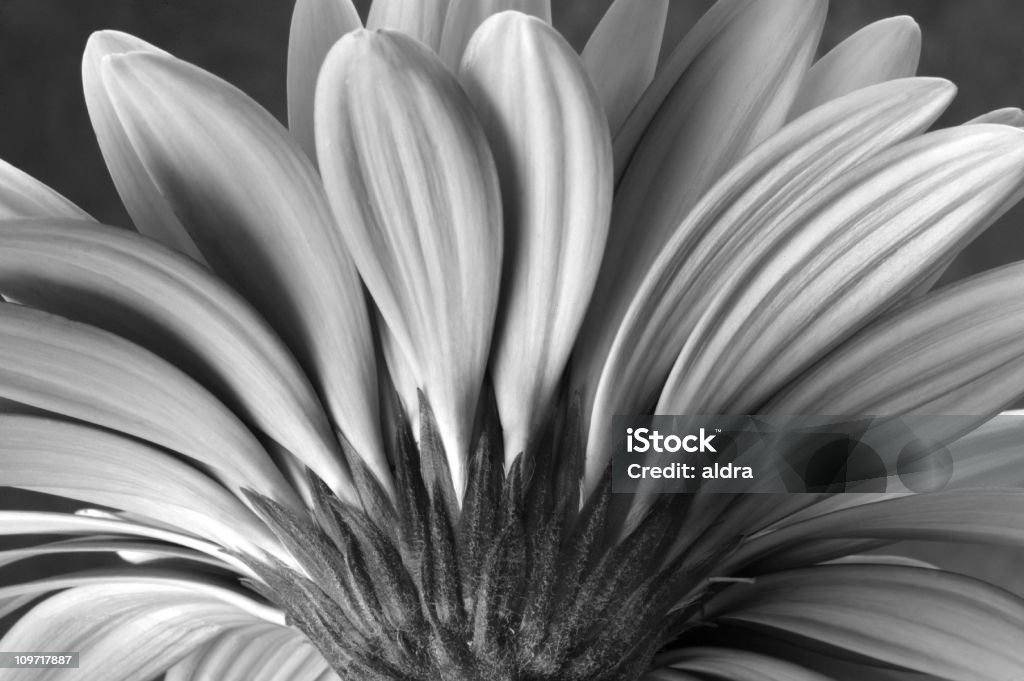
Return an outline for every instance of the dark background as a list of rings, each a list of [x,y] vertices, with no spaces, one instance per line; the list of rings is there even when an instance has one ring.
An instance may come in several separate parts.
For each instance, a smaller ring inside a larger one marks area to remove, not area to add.
[[[0,0],[0,156],[60,191],[103,222],[129,224],[103,164],[89,124],[81,94],[79,56],[89,34],[96,29],[114,28],[133,33],[236,84],[284,121],[285,61],[291,2],[285,0]],[[948,77],[958,85],[961,93],[940,124],[956,124],[991,109],[1024,104],[1024,3],[1017,0],[833,0],[821,50],[827,50],[859,27],[877,19],[904,13],[915,17],[923,28],[924,44],[920,74]],[[950,554],[947,547],[920,545],[914,551],[921,557],[988,578],[1024,594],[1024,573],[1017,568],[1023,555],[987,548]],[[955,263],[950,279],[1024,257],[1024,209],[1017,209],[998,224]],[[611,0],[554,0],[555,23],[578,49]],[[671,46],[710,4],[710,0],[673,0],[666,45]],[[0,488],[0,508],[27,503],[27,496]],[[0,576],[0,583],[12,578],[9,571]]]
[[[114,28],[133,33],[238,85],[283,120],[285,109],[285,60],[291,4],[290,0],[0,0],[0,156],[57,189],[102,221],[127,225],[127,218],[110,183],[91,132],[81,94],[79,66],[82,47],[92,30]],[[956,124],[993,108],[1024,104],[1024,3],[1017,0],[833,0],[821,49],[826,50],[859,27],[882,17],[908,13],[920,22],[925,37],[920,74],[948,77],[958,85],[961,93],[940,124]],[[1018,234],[1024,213],[1020,209],[992,229],[957,262],[952,277],[1024,257],[1024,241]],[[610,0],[554,0],[554,21],[573,44],[580,48]],[[671,46],[712,2],[708,0],[672,0],[666,46]],[[365,15],[366,0],[357,0]]]

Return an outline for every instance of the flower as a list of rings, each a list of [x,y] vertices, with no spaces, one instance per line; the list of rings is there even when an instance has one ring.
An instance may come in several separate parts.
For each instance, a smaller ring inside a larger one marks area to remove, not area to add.
[[[904,539],[1022,546],[1024,495],[1008,489],[895,495],[612,494],[607,423],[616,413],[968,413],[983,421],[1019,397],[1024,360],[1023,264],[1008,266],[934,292],[931,288],[955,254],[1024,193],[1024,114],[1002,110],[963,126],[926,132],[954,95],[948,81],[914,77],[920,37],[906,17],[871,24],[814,63],[825,0],[720,0],[659,67],[657,60],[668,2],[616,0],[578,57],[551,26],[547,1],[376,0],[364,30],[348,0],[298,0],[290,33],[288,130],[232,86],[127,34],[97,32],[85,48],[85,98],[111,175],[139,233],[96,223],[61,196],[7,165],[0,173],[0,459],[3,483],[86,503],[80,513],[0,510],[0,534],[24,536],[26,546],[0,552],[0,563],[86,552],[117,555],[115,566],[0,586],[0,616],[17,614],[0,651],[80,650],[82,679],[170,679],[857,679],[909,672],[953,680],[1012,679],[1024,670],[1024,602],[992,585],[879,550]],[[998,427],[969,434],[981,452],[976,468],[1006,470],[1020,458]],[[3,671],[3,678],[56,678],[46,671]]]

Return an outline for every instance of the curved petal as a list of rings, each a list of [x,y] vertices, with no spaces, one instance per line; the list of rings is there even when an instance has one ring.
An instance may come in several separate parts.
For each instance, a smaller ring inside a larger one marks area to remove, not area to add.
[[[198,563],[219,569],[226,569],[224,563],[205,554],[178,546],[170,546],[156,542],[146,542],[121,538],[100,538],[90,537],[35,544],[21,548],[0,550],[0,567],[4,567],[20,561],[43,556],[65,556],[69,554],[102,553],[120,555],[124,553],[146,557],[147,561],[154,560],[173,559]]]
[[[376,375],[369,320],[360,283],[331,217],[320,180],[308,158],[269,113],[232,86],[195,67],[165,55],[137,52],[107,57],[101,67],[103,84],[132,148],[124,152],[137,158],[167,204],[173,208],[216,273],[247,297],[290,346],[325,401],[333,421],[383,482],[390,481],[379,430]]]
[[[371,5],[366,25],[370,30],[383,29],[398,31],[418,40],[436,52],[440,46],[450,0],[417,0],[413,2],[406,0],[374,0]]]
[[[966,122],[965,124],[980,124],[985,123],[1009,125],[1015,127],[1024,127],[1024,112],[1020,108],[1012,107],[1006,107],[988,112]]]
[[[94,585],[77,587],[51,597],[22,616],[0,641],[0,648],[15,651],[80,651],[79,668],[72,673],[75,679],[102,681],[147,681],[222,631],[251,624],[257,618],[234,605],[193,590],[184,584],[168,580],[163,584],[128,583]],[[59,680],[68,678],[67,670],[58,668],[44,669],[5,670],[4,679]]]
[[[135,153],[105,85],[101,74],[102,64],[111,55],[138,52],[165,54],[162,50],[136,37],[116,31],[107,30],[93,33],[87,42],[83,56],[82,73],[84,96],[91,122],[102,154],[119,195],[137,230],[201,262],[206,262],[195,243]]]
[[[817,0],[763,0],[739,2],[721,0],[694,30],[699,37],[709,30],[708,23],[722,23],[690,49],[689,37],[679,49],[689,53],[688,66],[682,71],[649,125],[617,190],[608,241],[595,292],[582,329],[575,372],[585,394],[595,388],[599,368],[636,291],[669,240],[706,191],[739,160],[781,126],[812,57],[825,15],[825,2]]]
[[[223,681],[236,679],[248,681],[325,681],[338,679],[320,654],[304,636],[294,629],[263,624],[228,631],[218,636],[168,671],[164,681]]]
[[[753,413],[779,389],[849,336],[899,300],[1019,199],[1024,189],[1024,132],[1007,126],[975,125],[938,131],[904,143],[849,172],[786,217],[787,226],[749,249],[723,268],[730,278],[717,290],[674,365],[657,408],[660,413]]]
[[[919,62],[921,46],[921,31],[914,20],[907,16],[899,16],[878,21],[862,28],[834,48],[814,64],[807,74],[789,114],[790,120],[821,104],[859,89],[882,82],[914,76]]]
[[[641,285],[607,354],[607,362],[596,346],[574,358],[578,382],[598,375],[588,447],[588,460],[594,456],[591,475],[598,475],[607,461],[607,449],[600,444],[612,415],[648,412],[703,309],[702,299],[720,285],[730,262],[773,233],[795,206],[805,205],[827,186],[876,153],[925,130],[950,103],[956,89],[947,81],[923,78],[877,85],[833,101],[790,124],[741,162],[706,194],[675,233]]]
[[[452,71],[457,71],[467,45],[478,27],[490,16],[505,11],[514,11],[538,17],[547,23],[551,24],[551,0],[451,0],[440,45],[439,55],[446,66]]]
[[[831,681],[826,676],[784,660],[757,653],[729,648],[694,647],[681,650],[677,653],[670,651],[663,654],[662,664],[671,664],[672,668],[692,673],[696,675],[728,679],[732,681]]]
[[[364,281],[404,356],[412,362],[438,422],[456,489],[460,495],[465,483],[464,465],[490,344],[499,284],[502,253],[501,207],[496,168],[484,133],[463,90],[431,51],[400,33],[357,31],[341,39],[328,55],[318,84],[316,122],[318,154],[330,202]]]
[[[103,431],[50,419],[20,416],[0,416],[0,467],[5,485],[63,496],[98,505],[122,509],[154,519],[232,549],[260,557],[258,546],[277,555],[282,552],[277,541],[263,523],[236,498],[205,475],[184,463],[139,442]]]
[[[0,290],[25,304],[105,329],[152,351],[196,379],[249,422],[270,436],[321,476],[333,489],[344,490],[351,484],[335,436],[310,383],[284,345],[252,307],[205,268],[130,231],[74,222],[33,220],[0,222]]]
[[[509,464],[541,425],[559,383],[592,291],[604,248],[611,206],[612,184],[611,142],[601,108],[575,52],[545,21],[509,11],[488,19],[473,36],[459,75],[480,117],[496,159],[503,192],[506,241],[503,269],[502,298],[491,357],[492,376],[505,439],[505,460]]]
[[[313,110],[316,81],[324,58],[332,45],[344,34],[362,27],[362,22],[351,0],[297,0],[293,9],[288,42],[287,81],[288,128],[310,159],[315,162],[315,144],[313,126]]]
[[[90,216],[67,199],[34,178],[5,162],[0,160],[0,219],[9,219],[43,217],[53,217],[83,220],[92,220]]]
[[[1024,263],[1008,266],[959,282],[897,310],[848,340],[769,403],[763,411],[772,413],[893,414],[917,413],[990,415],[1009,405],[1024,392],[1024,304],[1019,293],[1024,287]]]
[[[1024,601],[1007,592],[974,579],[930,569],[861,565],[815,567],[759,577],[754,584],[733,586],[709,602],[704,612],[710,620],[744,623],[804,637],[808,646],[831,646],[915,671],[955,681],[1005,681],[1016,677],[1024,667],[1024,651],[1019,644],[1024,627]]]
[[[624,121],[654,77],[660,52],[670,0],[646,0],[642,2],[631,0],[614,0],[589,38],[582,52],[583,62],[602,102],[611,133],[617,133]]]

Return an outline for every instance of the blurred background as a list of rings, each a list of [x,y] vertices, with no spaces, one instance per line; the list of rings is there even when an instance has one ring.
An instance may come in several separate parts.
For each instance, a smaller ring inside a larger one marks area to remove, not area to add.
[[[89,33],[110,27],[135,34],[236,84],[284,121],[285,117],[285,61],[291,4],[290,0],[0,0],[0,157],[55,188],[103,222],[124,225],[129,223],[108,177],[90,127],[80,89],[80,55]],[[991,109],[1024,104],[1024,2],[1009,0],[966,2],[962,0],[833,0],[821,48],[823,53],[864,24],[889,16],[908,13],[918,21],[925,35],[920,74],[947,77],[959,86],[959,96],[939,125],[957,124]],[[1019,207],[967,250],[946,277],[954,278],[1024,257],[1024,208]],[[1017,568],[1024,556],[987,549],[950,555],[945,547],[919,545],[914,550],[921,557],[995,581],[1024,594],[1024,574]],[[554,23],[579,49],[611,0],[554,0]],[[668,50],[711,3],[707,0],[672,0],[666,46]],[[0,488],[0,508],[41,503],[41,499]],[[0,572],[0,584],[14,576]],[[358,1],[364,16],[367,2]]]

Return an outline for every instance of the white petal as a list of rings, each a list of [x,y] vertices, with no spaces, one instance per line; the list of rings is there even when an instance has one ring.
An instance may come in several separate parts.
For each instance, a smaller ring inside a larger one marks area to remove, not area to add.
[[[331,205],[361,274],[384,319],[407,359],[415,362],[419,381],[436,415],[457,492],[465,485],[464,464],[489,348],[498,291],[502,252],[501,204],[495,167],[485,135],[463,91],[432,52],[400,33],[356,31],[341,39],[328,56],[318,85],[316,127],[319,160]]]
[[[99,225],[51,221],[8,221],[0,224],[0,290],[25,304],[99,327],[143,346],[188,373],[247,420],[286,448],[339,491],[352,484],[333,432],[315,392],[290,353],[262,319],[238,294],[211,275],[207,269],[132,232]]]
[[[5,162],[0,160],[0,219],[39,217],[54,217],[83,220],[91,220],[90,216],[61,195],[27,174]]]
[[[580,355],[575,361],[582,377],[599,375],[588,443],[588,461],[593,461],[590,475],[599,475],[607,461],[608,450],[601,444],[612,415],[649,412],[671,368],[710,296],[728,274],[727,265],[772,233],[794,208],[808,202],[829,184],[880,151],[926,129],[948,105],[955,91],[950,82],[934,79],[916,79],[878,85],[841,98],[786,126],[716,184],[673,234],[664,251],[647,274],[627,312],[603,367],[600,352]]]
[[[976,124],[985,123],[1009,125],[1015,127],[1024,127],[1024,112],[1020,108],[1012,107],[1006,107],[988,112],[966,122],[965,124]]]
[[[5,485],[63,496],[88,503],[122,509],[168,523],[181,530],[255,556],[261,556],[260,548],[280,555],[279,545],[265,525],[237,499],[202,473],[170,456],[137,441],[79,425],[35,417],[0,416],[0,467]]]
[[[463,60],[460,77],[480,117],[495,155],[503,192],[506,240],[501,303],[491,360],[495,392],[505,438],[505,462],[510,463],[543,424],[588,304],[604,249],[612,198],[612,167],[610,138],[600,105],[575,52],[546,22],[513,11],[492,16],[476,32]]]
[[[322,656],[303,635],[293,629],[268,625],[255,625],[226,632],[211,641],[168,671],[164,681],[227,681],[237,679],[247,681],[317,681],[338,678],[330,669]]]
[[[0,313],[0,394],[19,402],[142,438],[210,466],[236,490],[246,485],[296,508],[299,502],[257,440],[227,408],[185,374],[153,354],[111,333],[26,307],[2,303]]]
[[[79,668],[70,673],[75,679],[102,681],[147,681],[222,631],[251,624],[258,619],[234,605],[170,580],[163,584],[130,583],[81,586],[51,597],[21,617],[0,641],[0,648],[12,651],[79,651]],[[39,669],[5,670],[4,679],[30,679],[34,681],[62,680],[69,677],[68,669]]]
[[[669,4],[669,0],[614,0],[591,35],[582,53],[583,62],[603,104],[610,130],[614,136],[624,121],[654,77],[660,53]]]
[[[781,127],[812,57],[825,15],[825,1],[763,0],[742,3],[721,0],[677,50],[685,64],[652,119],[617,190],[608,241],[595,292],[581,332],[574,372],[585,395],[594,391],[598,370],[634,294],[673,234],[705,192],[742,157]],[[616,165],[620,164],[619,138],[629,133],[632,117],[643,115],[647,93],[616,139]],[[651,88],[659,87],[660,74]]]
[[[864,27],[845,40],[816,62],[808,72],[790,112],[790,118],[794,118],[819,105],[858,89],[886,81],[914,76],[917,70],[921,46],[921,30],[913,19],[905,15],[881,20]]]
[[[691,647],[683,649],[676,653],[669,651],[663,655],[664,664],[670,664],[673,668],[693,673],[697,675],[708,675],[714,678],[726,678],[732,681],[831,681],[827,677],[787,661],[761,654],[739,649],[704,647]]]
[[[988,415],[1008,406],[1024,392],[1024,304],[1019,293],[1024,287],[1024,264],[1015,264],[962,281],[895,311],[848,340],[766,406],[764,411],[773,413],[896,414],[912,413]]]
[[[154,542],[145,542],[122,539],[92,538],[82,538],[37,544],[15,549],[0,550],[0,567],[4,567],[22,560],[43,556],[91,553],[110,553],[120,555],[126,553],[144,555],[150,560],[174,559],[208,565],[221,570],[225,567],[224,563],[207,555],[177,546],[169,546]]]
[[[406,0],[373,0],[366,23],[368,29],[388,29],[398,31],[418,40],[437,52],[441,42],[442,33],[450,0],[417,0],[413,2]]]
[[[297,0],[293,10],[288,43],[287,90],[289,130],[311,160],[315,160],[315,144],[313,130],[313,107],[316,82],[323,60],[331,46],[345,33],[362,27],[362,22],[351,0]]]
[[[674,366],[658,404],[659,413],[752,413],[778,390],[856,330],[898,301],[1021,197],[1024,187],[1024,132],[1007,126],[973,125],[934,132],[888,150],[829,185],[812,200],[795,207],[780,230],[724,266],[729,278],[714,295]]]
[[[232,86],[197,68],[168,56],[138,52],[107,57],[102,66],[103,83],[132,146],[126,153],[135,154],[168,205],[172,206],[216,273],[242,293],[284,338],[324,399],[331,418],[383,482],[390,480],[379,431],[373,347],[362,288],[329,212],[320,179],[308,158],[269,113]]]
[[[742,623],[804,638],[806,646],[842,650],[952,681],[1003,681],[1014,678],[1024,666],[1024,651],[1019,644],[1024,625],[1024,601],[998,588],[970,578],[928,569],[881,566],[826,566],[762,576],[753,585],[730,588],[707,605],[704,612],[711,620]]]
[[[121,199],[137,230],[201,262],[205,261],[195,243],[137,156],[117,114],[101,75],[102,64],[109,55],[136,52],[167,54],[144,41],[128,34],[110,30],[96,32],[90,36],[83,55],[82,72],[84,95],[91,122],[104,159]]]
[[[458,69],[465,49],[475,31],[490,16],[505,11],[514,11],[538,17],[550,24],[551,20],[551,0],[451,0],[441,40],[439,54],[445,65],[454,72]]]

